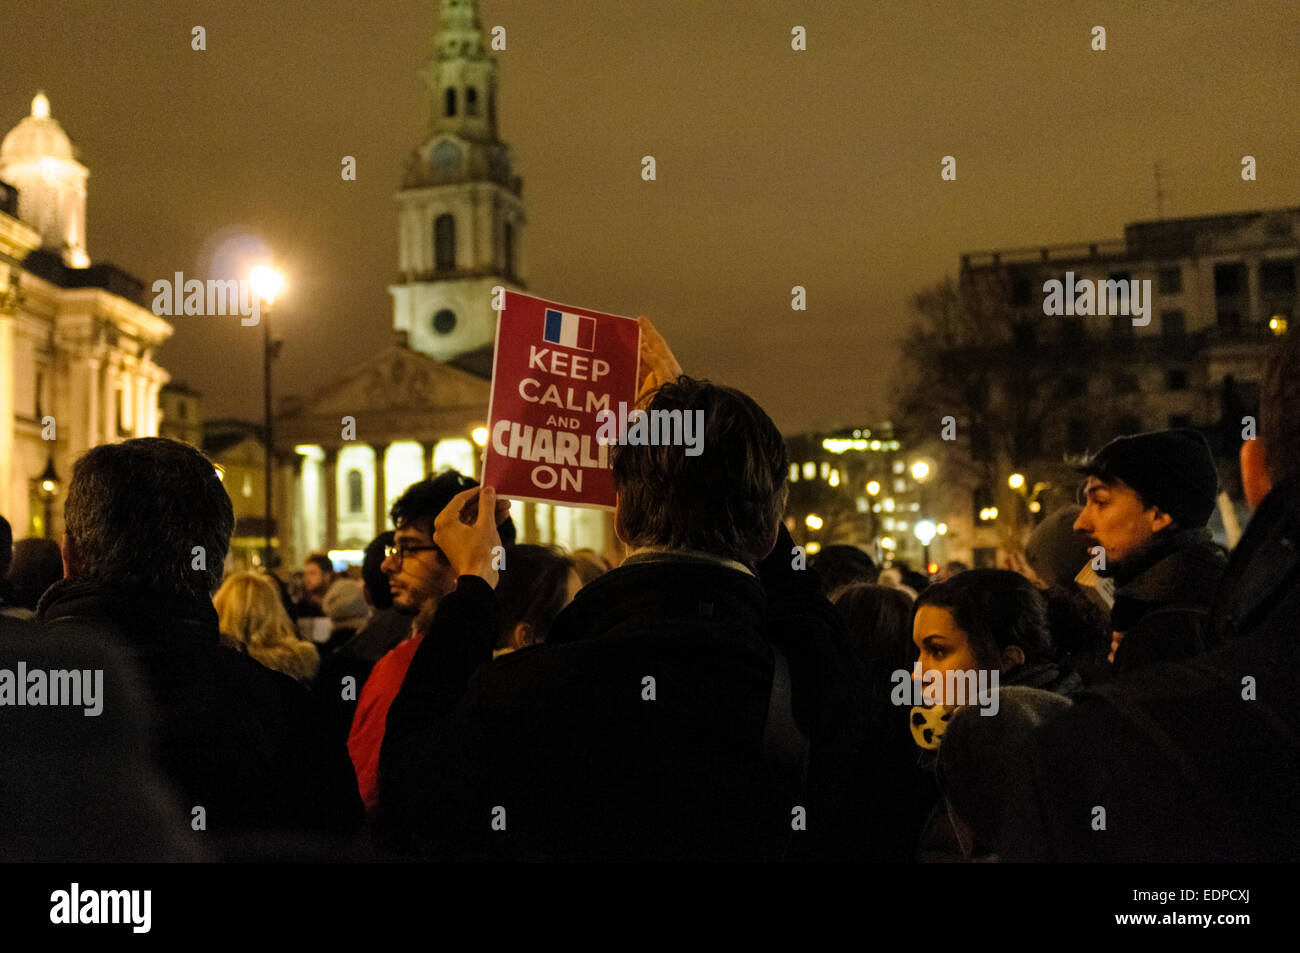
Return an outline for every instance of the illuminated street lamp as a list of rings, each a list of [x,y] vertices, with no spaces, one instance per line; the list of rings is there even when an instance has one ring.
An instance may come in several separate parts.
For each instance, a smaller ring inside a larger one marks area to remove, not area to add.
[[[53,539],[52,522],[52,506],[60,485],[60,479],[54,467],[52,455],[48,457],[46,466],[38,478],[39,492],[43,502],[44,535],[45,539]]]
[[[1019,473],[1012,473],[1008,479],[1008,484],[1011,489],[1018,490],[1024,486],[1025,482],[1025,477]]]
[[[272,350],[269,319],[273,302],[283,288],[285,282],[282,274],[269,265],[264,264],[253,267],[249,279],[254,291],[264,303],[259,312],[264,331],[264,483],[264,541],[263,566],[269,570],[271,563],[272,487],[272,459],[273,455],[271,370]]]
[[[817,514],[809,514],[805,520],[806,525],[813,530],[820,530],[824,524],[822,519]]]
[[[931,520],[925,519],[917,522],[913,528],[913,533],[923,546],[923,561],[928,566],[930,562],[930,556],[929,547],[937,532],[937,527]]]
[[[928,477],[930,473],[930,466],[925,460],[918,460],[911,465],[911,474],[914,480],[919,483],[924,482]]]
[[[474,429],[472,433],[472,437],[475,444],[480,447],[485,447],[488,436],[488,431],[486,427],[481,426]]]
[[[881,487],[878,481],[872,480],[866,484],[865,488],[867,493],[872,496],[875,496],[879,494]]]

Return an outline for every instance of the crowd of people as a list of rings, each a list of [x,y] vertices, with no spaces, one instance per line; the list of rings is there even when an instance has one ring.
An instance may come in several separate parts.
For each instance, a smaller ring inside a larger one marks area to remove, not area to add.
[[[643,346],[641,400],[650,410],[703,412],[705,453],[667,445],[611,447],[619,555],[517,543],[507,501],[453,470],[408,486],[391,508],[393,528],[367,545],[358,579],[340,573],[325,555],[307,559],[297,594],[274,572],[222,571],[235,519],[212,463],[189,445],[152,437],[94,447],[76,463],[66,499],[63,543],[13,539],[0,519],[0,669],[103,671],[102,714],[8,702],[1,709],[0,813],[28,819],[0,833],[0,860],[418,859],[615,860],[1127,861],[1300,859],[1300,707],[1291,688],[1300,674],[1293,620],[1300,609],[1300,346],[1294,333],[1278,341],[1263,376],[1258,436],[1242,443],[1239,472],[1254,516],[1230,555],[1208,533],[1219,483],[1208,443],[1192,429],[1121,436],[1079,465],[1080,504],[1049,514],[1002,570],[946,564],[934,578],[899,565],[882,567],[857,546],[828,546],[807,561],[783,522],[790,459],[776,426],[749,395],[685,375],[657,334]],[[899,691],[926,671],[992,687],[997,697]]]

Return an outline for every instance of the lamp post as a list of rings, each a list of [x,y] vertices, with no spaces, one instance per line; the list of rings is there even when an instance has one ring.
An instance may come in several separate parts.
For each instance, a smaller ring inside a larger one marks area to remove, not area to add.
[[[43,503],[43,518],[44,538],[53,540],[52,516],[53,501],[58,491],[60,481],[51,455],[47,459],[47,464],[38,479],[39,490]]]
[[[930,561],[930,545],[937,532],[937,527],[931,520],[925,519],[916,523],[913,528],[913,533],[923,546],[923,559],[928,573]]]
[[[254,291],[263,302],[260,317],[264,332],[263,364],[264,404],[264,533],[263,568],[269,571],[271,565],[272,543],[272,509],[273,449],[271,379],[271,362],[273,354],[269,322],[273,301],[284,285],[284,277],[270,265],[259,265],[253,269],[250,278]]]

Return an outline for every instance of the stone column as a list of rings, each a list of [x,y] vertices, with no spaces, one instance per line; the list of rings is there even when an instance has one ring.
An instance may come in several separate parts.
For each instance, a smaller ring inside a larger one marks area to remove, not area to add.
[[[375,485],[375,497],[374,506],[375,510],[374,531],[376,537],[385,530],[387,521],[386,504],[386,479],[384,466],[388,443],[371,444],[374,455]]]
[[[325,545],[327,550],[338,549],[338,515],[337,448],[324,448],[322,489],[325,499]]]
[[[105,360],[101,395],[101,418],[103,422],[101,442],[107,443],[116,441],[118,437],[119,416],[117,410],[117,387],[119,375],[118,369],[110,363],[110,359]]]
[[[86,445],[83,450],[96,445],[100,442],[100,428],[102,421],[102,414],[100,406],[101,384],[101,360],[92,356],[86,360],[86,384],[87,402],[83,412],[85,416]]]
[[[12,464],[14,457],[14,383],[12,373],[16,363],[15,344],[15,321],[13,315],[4,304],[0,303],[0,366],[8,378],[0,386],[0,512],[15,517],[18,508],[14,504],[18,501],[10,499],[13,479]],[[19,539],[26,535],[25,527],[14,523],[14,536]],[[7,282],[7,275],[0,271],[0,282]],[[4,298],[4,285],[0,283],[0,298]]]
[[[132,413],[133,432],[136,437],[150,436],[149,428],[150,416],[148,405],[149,382],[144,375],[142,369],[136,372],[134,379],[135,389]]]

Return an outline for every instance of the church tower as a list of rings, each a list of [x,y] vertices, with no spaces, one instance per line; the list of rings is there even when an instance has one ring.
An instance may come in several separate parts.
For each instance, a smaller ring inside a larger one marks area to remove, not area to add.
[[[394,328],[405,332],[409,346],[444,361],[493,347],[497,314],[492,308],[492,286],[522,290],[522,230],[525,222],[521,179],[513,174],[509,147],[498,139],[496,121],[496,64],[488,57],[488,45],[473,0],[442,0],[431,60],[421,73],[430,97],[431,113],[427,137],[408,159],[398,199],[400,282],[389,287],[394,299]]]
[[[38,92],[32,102],[31,113],[9,132],[0,145],[0,179],[19,189],[18,216],[39,230],[43,247],[60,255],[64,264],[71,268],[84,268],[90,265],[85,236],[88,169],[76,157],[70,139],[57,120],[50,116],[50,102],[43,92]]]

